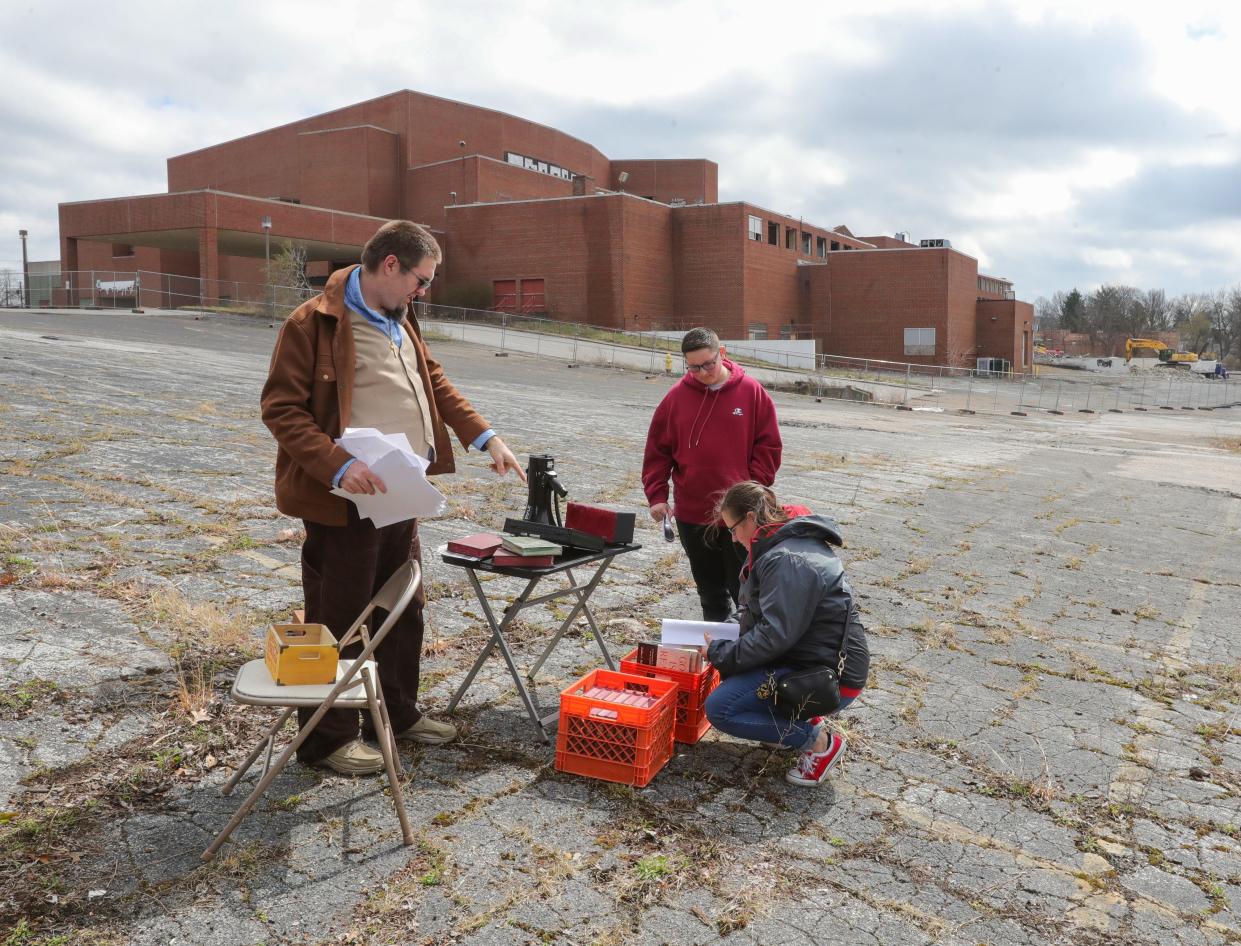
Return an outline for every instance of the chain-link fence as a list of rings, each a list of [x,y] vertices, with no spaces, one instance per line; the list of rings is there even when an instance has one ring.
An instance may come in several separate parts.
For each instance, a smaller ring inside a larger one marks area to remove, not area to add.
[[[1021,415],[1167,410],[1211,410],[1241,404],[1241,392],[1235,379],[1194,374],[1183,367],[1163,367],[1108,374],[1043,370],[1026,374],[819,354],[811,371],[805,353],[762,347],[762,340],[751,340],[742,361],[749,371],[765,383],[823,397],[844,396],[871,399],[909,409]],[[650,374],[679,375],[682,371],[679,338],[668,338],[661,332],[633,332],[530,315],[418,303],[418,317],[430,334],[495,348],[497,354],[522,353],[569,364],[598,364],[642,370]],[[37,306],[107,309],[151,308],[196,310],[273,317],[282,316],[319,290],[159,273],[92,270],[31,275],[31,304]]]
[[[103,309],[155,308],[175,310],[188,308],[209,311],[235,312],[241,314],[270,315],[286,312],[319,290],[230,280],[208,280],[193,276],[145,271],[80,270],[49,273],[32,273],[30,279],[30,302],[32,307]]]

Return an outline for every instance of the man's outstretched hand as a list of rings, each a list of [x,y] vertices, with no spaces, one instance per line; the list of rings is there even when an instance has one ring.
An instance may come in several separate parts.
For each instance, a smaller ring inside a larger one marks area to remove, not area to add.
[[[493,436],[487,442],[485,446],[492,459],[491,468],[500,476],[506,475],[510,470],[514,472],[522,482],[526,482],[527,478],[524,471],[516,457],[498,436]]]

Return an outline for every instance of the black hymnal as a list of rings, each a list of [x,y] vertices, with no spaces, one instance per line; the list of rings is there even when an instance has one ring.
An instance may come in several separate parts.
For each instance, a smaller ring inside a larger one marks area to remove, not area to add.
[[[503,531],[511,535],[536,536],[561,545],[588,551],[602,551],[605,546],[604,540],[597,536],[574,529],[526,520],[506,518]]]

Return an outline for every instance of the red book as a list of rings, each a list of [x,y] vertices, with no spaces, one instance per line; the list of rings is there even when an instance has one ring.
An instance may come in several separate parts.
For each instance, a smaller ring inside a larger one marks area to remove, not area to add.
[[[635,514],[618,512],[600,507],[569,501],[564,523],[567,528],[576,529],[598,537],[610,544],[626,544],[633,541],[635,522]]]
[[[500,535],[492,533],[480,533],[452,540],[447,543],[447,550],[451,553],[482,559],[490,557],[501,544],[502,540]]]
[[[549,555],[523,556],[511,554],[504,552],[498,552],[491,558],[492,564],[499,566],[538,567],[546,567],[555,564],[555,556]]]

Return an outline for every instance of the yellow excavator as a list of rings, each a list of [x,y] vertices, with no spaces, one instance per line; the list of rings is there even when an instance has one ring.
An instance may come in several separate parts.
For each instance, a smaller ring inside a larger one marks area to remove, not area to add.
[[[1176,351],[1164,343],[1157,340],[1141,338],[1128,338],[1125,346],[1126,362],[1130,362],[1135,351],[1146,350],[1154,351],[1160,362],[1170,365],[1189,365],[1198,362],[1198,356],[1195,352]]]

